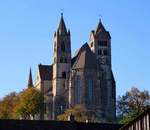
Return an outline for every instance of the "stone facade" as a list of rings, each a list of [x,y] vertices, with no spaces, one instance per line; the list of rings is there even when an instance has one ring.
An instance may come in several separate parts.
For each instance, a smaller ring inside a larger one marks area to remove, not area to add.
[[[45,111],[39,117],[43,119],[56,119],[56,116],[64,112],[65,109],[72,107],[77,104],[81,104],[85,106],[88,110],[96,112],[99,117],[104,121],[108,120],[115,121],[116,115],[116,109],[115,105],[116,99],[116,89],[114,77],[112,72],[111,63],[111,37],[108,31],[106,31],[101,21],[100,20],[95,30],[91,31],[89,45],[86,42],[79,50],[75,56],[71,56],[71,35],[69,30],[67,30],[62,14],[59,25],[54,35],[54,61],[52,65],[39,65],[35,84],[34,86],[44,92],[45,101],[44,102]]]

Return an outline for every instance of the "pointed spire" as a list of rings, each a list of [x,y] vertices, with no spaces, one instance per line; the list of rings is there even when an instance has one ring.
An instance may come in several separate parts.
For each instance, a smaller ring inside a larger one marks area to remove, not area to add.
[[[31,69],[30,67],[29,76],[28,83],[28,87],[33,87],[32,74]]]
[[[101,32],[105,32],[106,31],[101,21],[101,19],[99,19],[99,22],[96,28],[95,33]]]
[[[66,27],[63,16],[63,13],[61,13],[61,17],[59,25],[57,30],[59,33],[60,34],[67,34],[67,30]]]

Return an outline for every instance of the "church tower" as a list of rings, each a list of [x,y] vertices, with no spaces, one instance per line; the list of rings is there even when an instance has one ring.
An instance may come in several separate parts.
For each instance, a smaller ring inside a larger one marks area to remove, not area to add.
[[[100,62],[102,67],[104,68],[108,68],[107,67],[111,68],[111,37],[108,31],[107,32],[103,25],[101,21],[100,20],[95,30],[92,31],[90,37],[90,44],[91,50],[95,53],[97,58]]]
[[[102,109],[101,107],[102,113],[102,118],[104,117],[108,118],[106,120],[110,119],[111,120],[115,120],[116,115],[115,114],[116,106],[115,108],[116,96],[115,98],[116,93],[116,89],[114,77],[112,72],[111,63],[111,37],[109,33],[104,27],[101,21],[102,20],[100,20],[95,30],[91,31],[90,38],[90,46],[91,50],[95,53],[96,57],[99,62],[99,65],[102,69],[101,76],[102,74],[101,86],[100,84],[101,91],[100,96],[101,94],[101,103]]]
[[[61,114],[65,108],[66,106],[66,99],[68,94],[65,93],[67,89],[67,82],[69,75],[69,74],[71,67],[71,42],[70,31],[68,30],[67,29],[64,21],[63,14],[61,14],[61,17],[59,25],[56,32],[55,31],[54,38],[54,54],[53,71],[53,97],[54,105],[53,111],[54,109],[53,118],[57,117],[56,116],[56,115]]]

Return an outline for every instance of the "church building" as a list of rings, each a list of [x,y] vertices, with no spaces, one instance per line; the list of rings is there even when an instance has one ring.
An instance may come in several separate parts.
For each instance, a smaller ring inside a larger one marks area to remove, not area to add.
[[[56,119],[57,115],[62,114],[66,108],[70,108],[78,104],[84,105],[87,110],[95,112],[99,117],[105,121],[110,120],[115,122],[116,116],[116,88],[115,81],[112,70],[111,59],[111,38],[110,33],[106,30],[101,21],[100,20],[98,24],[95,29],[91,31],[89,43],[84,43],[74,56],[72,56],[71,51],[71,32],[67,28],[64,21],[63,15],[62,13],[58,28],[54,34],[54,38],[53,63],[50,65],[46,65],[40,64],[37,71],[36,80],[34,86],[35,87],[40,90],[44,93],[44,111],[40,113],[39,119],[47,120]],[[32,82],[32,76],[30,71],[30,78],[29,82]]]

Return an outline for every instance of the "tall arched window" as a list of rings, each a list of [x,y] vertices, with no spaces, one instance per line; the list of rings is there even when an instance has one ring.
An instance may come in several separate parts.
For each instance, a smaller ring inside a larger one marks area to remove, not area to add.
[[[63,63],[63,58],[61,56],[60,61],[60,63]]]
[[[91,42],[91,47],[93,47],[93,42]]]
[[[65,43],[63,41],[61,45],[61,50],[64,51],[66,50]]]
[[[64,58],[64,63],[67,63],[67,58]]]
[[[81,97],[81,77],[79,76],[78,75],[76,79],[75,92],[75,103],[78,104],[80,103]]]
[[[62,72],[62,78],[66,78],[66,72]]]
[[[88,79],[87,84],[87,94],[89,103],[91,103],[93,99],[93,80],[92,79]]]

